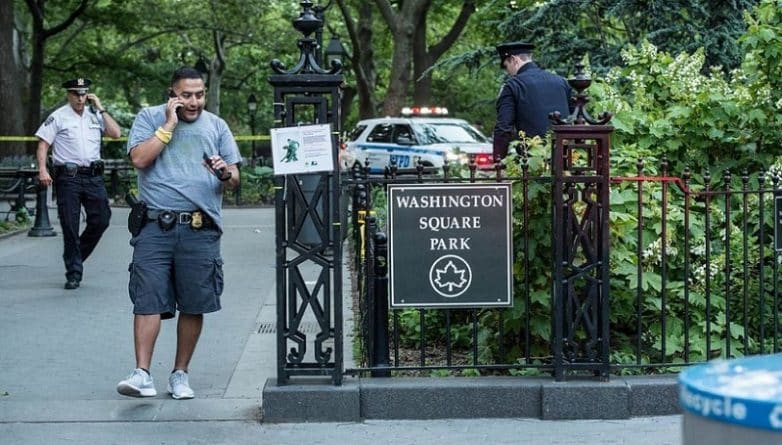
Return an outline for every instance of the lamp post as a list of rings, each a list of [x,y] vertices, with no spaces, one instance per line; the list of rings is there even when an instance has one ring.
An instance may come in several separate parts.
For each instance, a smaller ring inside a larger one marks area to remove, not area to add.
[[[331,39],[326,47],[324,52],[325,60],[325,66],[329,67],[332,60],[338,60],[344,62],[347,55],[347,52],[342,44],[340,39],[338,35],[332,35]]]
[[[250,123],[252,152],[251,165],[254,167],[256,164],[257,155],[256,148],[256,144],[254,136],[255,134],[255,122],[257,107],[257,100],[255,95],[252,92],[247,99],[247,107],[250,118]]]
[[[344,62],[348,55],[346,50],[340,40],[338,35],[333,34],[329,42],[324,51],[324,66],[330,68],[332,61],[339,61],[344,67]],[[340,118],[340,127],[342,127],[345,112],[341,109]],[[340,95],[344,94],[342,88],[340,88]]]
[[[329,0],[325,6],[321,6],[320,4],[313,6],[314,16],[321,21],[321,26],[315,30],[315,35],[318,46],[318,50],[315,55],[318,64],[323,67],[323,52],[322,48],[323,44],[323,29],[325,25],[325,11],[329,9],[333,5],[333,0]]]

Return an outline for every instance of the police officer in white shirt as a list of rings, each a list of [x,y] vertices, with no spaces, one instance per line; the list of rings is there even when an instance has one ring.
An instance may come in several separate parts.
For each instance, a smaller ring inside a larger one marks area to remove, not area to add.
[[[39,139],[37,153],[39,180],[42,186],[50,186],[54,180],[58,209],[58,214],[63,234],[64,246],[63,258],[66,270],[65,290],[79,288],[83,272],[83,263],[93,250],[109,224],[111,213],[102,174],[104,166],[100,160],[101,138],[103,134],[115,138],[121,135],[119,126],[102,105],[100,99],[89,91],[91,81],[83,77],[66,81],[62,85],[67,91],[67,104],[57,109],[44,121],[35,134]],[[86,215],[86,227],[79,236],[80,211],[83,205]],[[51,175],[47,167],[48,148],[52,146],[53,168]]]

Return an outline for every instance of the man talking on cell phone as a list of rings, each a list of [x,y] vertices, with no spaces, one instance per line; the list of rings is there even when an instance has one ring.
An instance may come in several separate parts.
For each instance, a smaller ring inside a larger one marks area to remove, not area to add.
[[[234,189],[239,183],[239,150],[232,134],[225,121],[214,114],[204,110],[206,89],[200,73],[193,68],[183,67],[174,72],[170,83],[169,98],[166,103],[141,110],[133,123],[128,140],[128,151],[131,161],[138,171],[139,200],[147,206],[146,223],[130,241],[134,249],[129,271],[129,296],[133,304],[134,324],[135,368],[127,378],[119,382],[116,390],[123,395],[137,397],[154,397],[157,393],[151,373],[152,355],[162,320],[178,316],[176,353],[166,389],[174,399],[189,399],[195,396],[189,382],[189,365],[202,329],[204,314],[220,310],[223,287],[223,260],[220,253],[222,192],[224,187]]]

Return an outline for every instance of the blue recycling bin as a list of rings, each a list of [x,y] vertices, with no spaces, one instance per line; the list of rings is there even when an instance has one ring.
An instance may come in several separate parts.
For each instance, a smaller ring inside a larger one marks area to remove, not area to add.
[[[684,445],[745,445],[782,445],[782,354],[776,354],[729,360],[718,360],[686,369],[679,376],[680,404],[683,410],[683,423],[682,428]]]

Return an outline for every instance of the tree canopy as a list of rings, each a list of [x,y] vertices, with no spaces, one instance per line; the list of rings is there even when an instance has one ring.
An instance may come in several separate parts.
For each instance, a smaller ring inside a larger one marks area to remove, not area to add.
[[[702,73],[709,74],[711,65],[720,65],[724,77],[747,62],[740,38],[747,32],[747,17],[759,0],[706,1],[574,0],[533,1],[477,0],[322,0],[314,3],[324,10],[324,40],[337,35],[346,49],[344,107],[347,127],[360,118],[397,113],[404,105],[445,105],[456,116],[489,126],[494,122],[494,98],[503,78],[496,62],[495,44],[510,40],[531,40],[538,46],[535,57],[544,68],[570,75],[575,61],[586,56],[596,77],[624,64],[621,50],[649,43],[662,52],[673,54],[703,52]],[[3,25],[0,60],[5,68],[0,73],[0,105],[5,110],[0,129],[4,135],[32,134],[48,111],[63,103],[62,80],[77,76],[92,78],[95,91],[127,130],[140,107],[162,102],[172,71],[182,65],[197,66],[206,71],[208,82],[208,108],[224,117],[238,135],[249,132],[248,96],[253,93],[259,100],[256,129],[263,134],[273,125],[272,93],[267,81],[270,60],[277,58],[288,64],[298,59],[297,40],[302,37],[291,25],[306,3],[294,0],[124,0],[13,0],[0,6]],[[0,157],[18,153],[25,148],[2,142]],[[766,0],[762,3],[778,4],[778,0]]]

